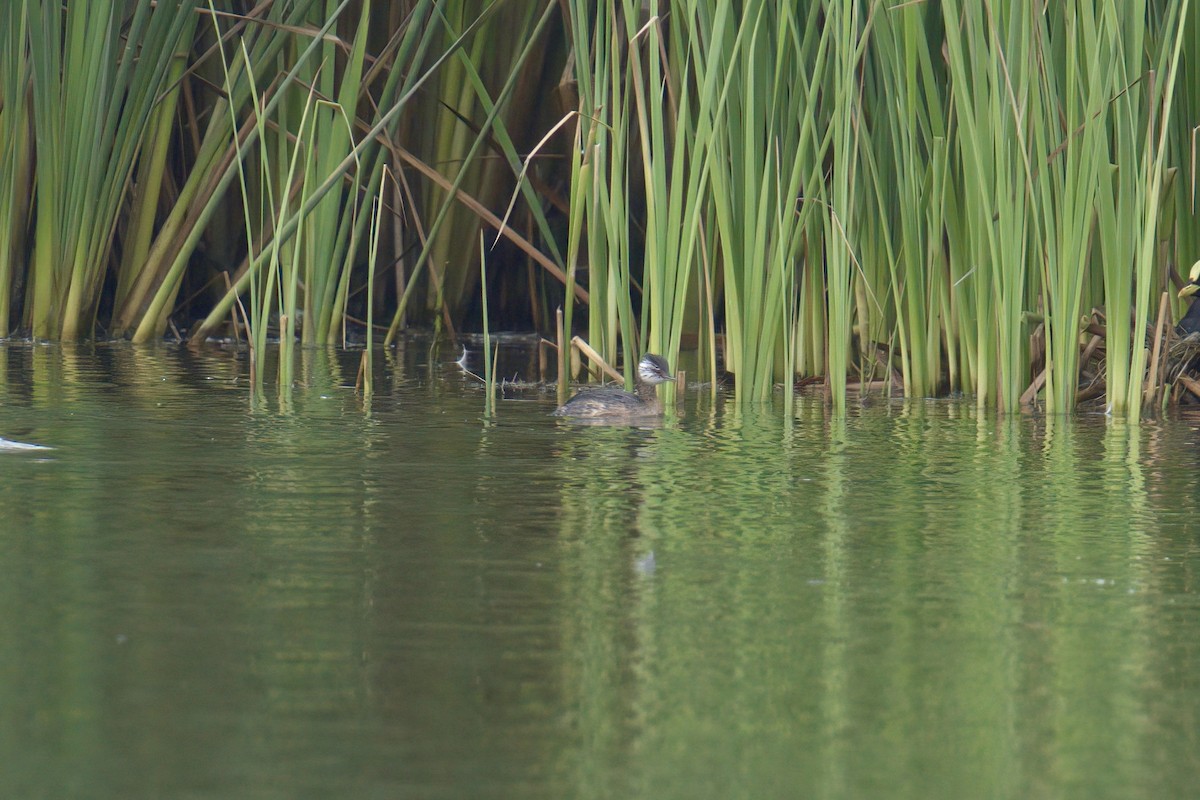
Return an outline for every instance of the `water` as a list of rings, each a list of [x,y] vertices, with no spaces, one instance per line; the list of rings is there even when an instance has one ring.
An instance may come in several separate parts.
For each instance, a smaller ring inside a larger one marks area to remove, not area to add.
[[[458,354],[413,342],[376,360],[371,401],[354,392],[357,358],[306,352],[291,395],[252,402],[237,354],[109,345],[80,349],[10,345],[0,350],[0,436],[55,449],[0,453],[0,796],[18,798],[215,798],[1182,797],[1195,795],[1200,732],[1200,421],[1183,417],[1134,427],[1088,415],[1068,420],[988,416],[953,402],[876,403],[837,420],[816,400],[802,399],[790,421],[779,408],[742,412],[689,395],[682,418],[657,428],[578,427],[549,417],[554,396],[531,388],[509,391],[494,422],[482,419],[483,393],[452,365]]]

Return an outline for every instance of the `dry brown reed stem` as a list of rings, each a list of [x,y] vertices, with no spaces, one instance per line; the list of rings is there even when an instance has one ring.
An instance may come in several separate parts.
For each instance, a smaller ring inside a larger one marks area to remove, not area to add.
[[[1095,334],[1086,346],[1081,357],[1081,363],[1086,364],[1095,353],[1098,348],[1102,343],[1104,338],[1103,335]]]
[[[1047,377],[1047,371],[1044,367],[1018,399],[1021,407],[1031,407],[1037,394],[1045,384]]]
[[[1200,382],[1185,375],[1179,375],[1177,381],[1185,387],[1192,395],[1199,399],[1200,399]]]
[[[1077,405],[1104,395],[1106,390],[1106,382],[1098,378],[1087,386],[1079,389],[1076,394],[1076,403]]]
[[[454,197],[486,224],[498,231],[565,286],[568,282],[566,274],[534,245],[510,227],[503,224],[502,220],[469,194],[460,189],[454,189],[453,184],[424,162],[402,147],[395,145],[394,150],[404,161],[447,192],[454,190]],[[588,301],[588,293],[586,289],[576,284],[573,292],[580,302],[586,305]]]
[[[1085,386],[1081,386],[1076,390],[1075,403],[1077,405],[1101,396],[1106,392],[1106,382],[1103,378],[1103,369]],[[1080,362],[1081,367],[1086,366],[1099,348],[1103,343],[1104,339],[1103,335],[1093,335],[1087,345],[1083,347]]]
[[[603,372],[611,377],[615,380],[620,382],[624,382],[624,376],[611,367],[603,358],[600,354],[593,349],[585,340],[578,336],[574,336],[571,340],[571,345],[577,350],[588,358],[592,365],[600,368]]]
[[[1045,366],[1045,333],[1044,322],[1039,322],[1029,337],[1030,358],[1029,361],[1031,371],[1037,371]],[[1019,402],[1024,405],[1024,394]]]
[[[1163,343],[1166,333],[1166,326],[1169,319],[1169,296],[1166,291],[1161,294],[1148,375],[1143,395],[1143,409],[1147,411],[1153,408],[1155,399],[1161,400],[1161,394],[1164,384],[1159,378],[1163,356]]]

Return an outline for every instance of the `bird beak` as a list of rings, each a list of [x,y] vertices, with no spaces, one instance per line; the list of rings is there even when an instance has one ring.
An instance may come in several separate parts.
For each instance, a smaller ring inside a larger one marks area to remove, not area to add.
[[[1196,294],[1200,289],[1200,284],[1194,283],[1188,283],[1181,288],[1178,293],[1178,298],[1184,298]]]

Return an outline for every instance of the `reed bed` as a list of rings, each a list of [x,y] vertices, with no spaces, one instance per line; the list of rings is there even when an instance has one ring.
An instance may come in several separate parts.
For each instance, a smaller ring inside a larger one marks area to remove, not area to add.
[[[606,143],[615,159],[633,151],[644,169],[608,177],[608,196],[633,185],[643,193],[647,242],[642,275],[645,339],[671,353],[687,331],[701,343],[722,332],[721,346],[700,350],[709,374],[720,354],[743,403],[765,399],[774,387],[811,374],[821,377],[835,405],[844,405],[851,385],[921,396],[963,391],[1002,411],[1037,404],[1051,412],[1071,410],[1081,399],[1081,356],[1102,357],[1107,408],[1136,416],[1162,396],[1153,343],[1139,334],[1153,324],[1185,242],[1194,242],[1193,182],[1172,180],[1192,157],[1185,133],[1195,128],[1194,73],[1185,44],[1197,31],[1188,3],[1034,2],[968,4],[944,3],[658,3],[653,14],[633,2],[605,13],[637,35],[591,41],[590,63],[607,64],[624,54],[628,68],[617,74],[638,103],[621,118],[617,90],[602,99],[581,90],[581,119],[602,120],[606,136],[580,135],[589,161],[605,163],[592,141]],[[1098,348],[1081,321],[1092,307],[1115,309]],[[584,230],[606,229],[625,215],[585,204]],[[680,303],[679,276],[693,275],[695,315]],[[593,296],[591,315],[606,312]]]
[[[988,409],[1066,411],[1091,402],[1124,416],[1151,412],[1192,392],[1168,387],[1198,381],[1177,343],[1179,268],[1199,256],[1194,151],[1200,116],[1200,26],[1188,0],[1008,0],[1004,2],[621,0],[474,3],[467,0],[297,0],[291,3],[16,0],[0,10],[0,315],[7,332],[50,339],[186,336],[197,347],[213,336],[246,335],[257,354],[275,338],[284,343],[278,381],[291,382],[292,346],[345,346],[418,324],[455,338],[460,328],[532,327],[550,336],[561,307],[564,342],[581,333],[600,358],[631,370],[642,352],[690,352],[704,386],[732,385],[738,403],[756,403],[816,382],[838,408],[865,391],[924,397],[966,392]]]

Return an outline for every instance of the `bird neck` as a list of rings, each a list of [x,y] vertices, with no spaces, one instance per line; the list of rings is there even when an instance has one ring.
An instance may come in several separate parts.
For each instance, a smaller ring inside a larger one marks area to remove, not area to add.
[[[652,403],[657,403],[658,401],[656,389],[656,385],[639,380],[638,381],[635,388],[635,393],[643,402]]]

